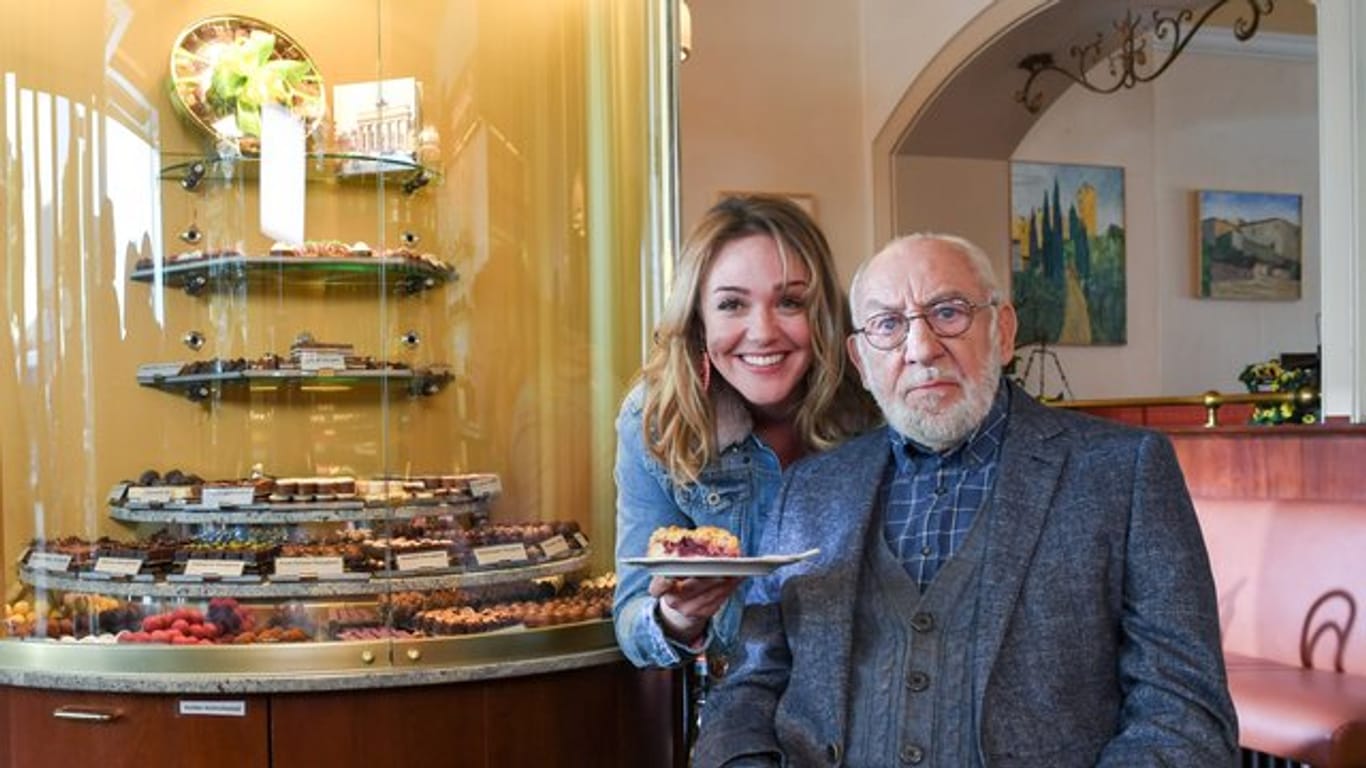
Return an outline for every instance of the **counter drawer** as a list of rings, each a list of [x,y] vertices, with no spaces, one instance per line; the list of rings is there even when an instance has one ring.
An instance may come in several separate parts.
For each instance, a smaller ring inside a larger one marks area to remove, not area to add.
[[[99,765],[103,768],[143,768],[150,765],[194,765],[201,768],[268,766],[268,699],[262,696],[188,696],[117,694],[11,688],[0,692],[8,700],[0,711],[5,717],[0,726],[5,751],[0,754],[0,767],[43,768],[47,766]]]

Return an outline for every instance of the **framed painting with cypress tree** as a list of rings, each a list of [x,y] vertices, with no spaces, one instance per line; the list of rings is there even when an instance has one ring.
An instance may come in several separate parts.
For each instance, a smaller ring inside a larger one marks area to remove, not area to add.
[[[1127,343],[1124,169],[1119,167],[1030,162],[1011,162],[1011,260],[1012,298],[1019,316],[1016,346],[1038,343],[1054,345],[1117,345]]]

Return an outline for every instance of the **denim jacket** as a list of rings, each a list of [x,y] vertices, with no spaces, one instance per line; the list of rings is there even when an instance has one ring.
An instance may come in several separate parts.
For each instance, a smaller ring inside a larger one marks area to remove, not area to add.
[[[613,610],[616,636],[623,653],[637,666],[678,666],[690,656],[684,648],[666,638],[656,615],[657,599],[647,593],[651,575],[639,567],[623,564],[623,558],[645,556],[650,535],[661,526],[674,525],[691,528],[706,524],[726,528],[738,536],[744,556],[755,555],[762,529],[779,487],[782,470],[777,454],[752,433],[752,420],[737,395],[722,389],[715,397],[719,457],[703,469],[696,483],[678,485],[645,447],[642,427],[643,387],[637,385],[624,401],[616,423],[618,441],[615,468],[617,499],[616,547],[617,581]],[[709,624],[706,645],[709,653],[727,653],[738,633],[743,588],[739,589]]]

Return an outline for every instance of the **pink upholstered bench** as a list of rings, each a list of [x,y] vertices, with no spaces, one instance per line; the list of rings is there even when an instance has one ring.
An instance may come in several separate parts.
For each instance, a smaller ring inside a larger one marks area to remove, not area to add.
[[[1326,768],[1366,765],[1366,622],[1366,504],[1344,502],[1277,501],[1197,498],[1195,502],[1210,555],[1219,598],[1220,622],[1232,696],[1239,718],[1242,745],[1249,749]]]

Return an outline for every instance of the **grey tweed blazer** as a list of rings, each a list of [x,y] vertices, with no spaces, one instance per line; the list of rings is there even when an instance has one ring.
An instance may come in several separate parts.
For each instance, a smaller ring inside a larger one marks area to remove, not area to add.
[[[975,634],[948,641],[970,643],[978,759],[984,766],[1233,766],[1237,758],[1237,727],[1221,653],[1215,590],[1200,530],[1170,442],[1156,433],[1040,405],[1015,388],[991,512]],[[694,764],[702,768],[727,764],[804,766],[843,765],[850,679],[849,666],[861,544],[873,519],[876,493],[891,451],[884,428],[801,462],[789,471],[765,534],[763,552],[795,552],[819,546],[821,556],[752,582],[732,672],[715,686],[705,706]]]

